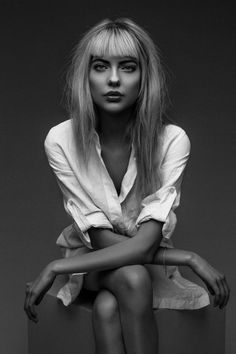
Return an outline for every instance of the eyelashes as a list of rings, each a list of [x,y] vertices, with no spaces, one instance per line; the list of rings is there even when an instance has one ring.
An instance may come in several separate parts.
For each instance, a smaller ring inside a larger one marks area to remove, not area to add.
[[[96,63],[98,64],[93,64],[92,67],[95,71],[99,72],[103,72],[110,69],[109,65],[102,64]],[[120,65],[119,70],[127,72],[132,72],[136,71],[137,67],[136,65],[129,65],[125,64],[127,65]]]
[[[102,64],[96,64],[91,67],[97,71],[105,71],[107,68],[108,67]]]

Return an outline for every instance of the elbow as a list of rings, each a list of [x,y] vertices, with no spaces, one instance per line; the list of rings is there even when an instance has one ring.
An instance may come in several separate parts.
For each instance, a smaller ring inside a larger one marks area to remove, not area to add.
[[[155,255],[157,251],[160,246],[160,243],[158,242],[156,242],[154,243],[142,245],[140,252],[140,257],[142,260],[143,264],[150,264],[154,263],[154,261]]]
[[[145,251],[143,256],[145,260],[144,264],[145,263],[148,264],[152,264],[153,262],[155,251],[154,253],[152,249],[149,249]]]
[[[143,223],[137,233],[137,235],[133,238],[137,240],[136,241],[138,245],[140,252],[140,256],[144,264],[147,263],[153,263],[154,257],[159,247],[162,237],[162,227],[163,223],[158,221],[158,222],[154,220],[150,220],[148,221]]]
[[[153,263],[154,253],[152,248],[148,247],[143,247],[139,250],[138,255],[140,265],[141,264],[149,264]]]

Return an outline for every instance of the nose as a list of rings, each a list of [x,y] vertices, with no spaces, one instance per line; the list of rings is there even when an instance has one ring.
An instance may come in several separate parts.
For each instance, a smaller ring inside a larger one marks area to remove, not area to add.
[[[117,68],[112,68],[110,74],[110,78],[109,76],[108,82],[109,86],[116,87],[120,85],[120,79],[118,73]]]

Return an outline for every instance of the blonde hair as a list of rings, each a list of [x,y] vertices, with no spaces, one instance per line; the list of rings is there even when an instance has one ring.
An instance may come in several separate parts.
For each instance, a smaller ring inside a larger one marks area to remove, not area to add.
[[[68,83],[67,87],[69,110],[72,117],[75,137],[78,150],[83,157],[86,167],[88,162],[90,152],[94,143],[94,135],[97,126],[96,115],[89,85],[89,74],[90,64],[92,56],[115,55],[136,57],[139,62],[141,70],[141,75],[140,90],[136,104],[134,118],[131,120],[126,132],[134,146],[136,158],[137,172],[137,176],[135,185],[137,197],[141,199],[155,190],[158,184],[157,167],[158,161],[157,157],[158,147],[163,126],[163,115],[165,107],[165,78],[159,56],[158,51],[149,35],[139,26],[130,19],[123,18],[113,21],[106,19],[91,28],[82,38],[76,47],[74,53],[71,66],[68,75]]]

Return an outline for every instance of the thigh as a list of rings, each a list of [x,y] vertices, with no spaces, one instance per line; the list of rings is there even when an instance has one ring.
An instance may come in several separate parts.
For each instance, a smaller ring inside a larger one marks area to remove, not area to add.
[[[147,270],[144,266],[140,265],[128,265],[130,266],[125,266],[112,270],[93,272],[85,275],[84,282],[84,287],[89,290],[98,291],[102,289],[106,289],[111,291],[115,296],[120,290],[138,291],[140,292],[145,291],[151,291],[152,287],[151,279],[149,274]]]
[[[101,290],[101,280],[99,280],[103,277],[104,271],[93,271],[95,272],[90,272],[84,275],[84,279],[83,286],[85,289],[92,291],[97,291]]]
[[[110,283],[113,279],[115,274],[117,274],[117,270],[122,268],[119,268],[115,270],[100,271],[96,271],[88,273],[85,275],[84,276],[84,280],[83,287],[88,290],[95,291],[99,291],[103,289],[108,289],[109,291],[108,283]]]

